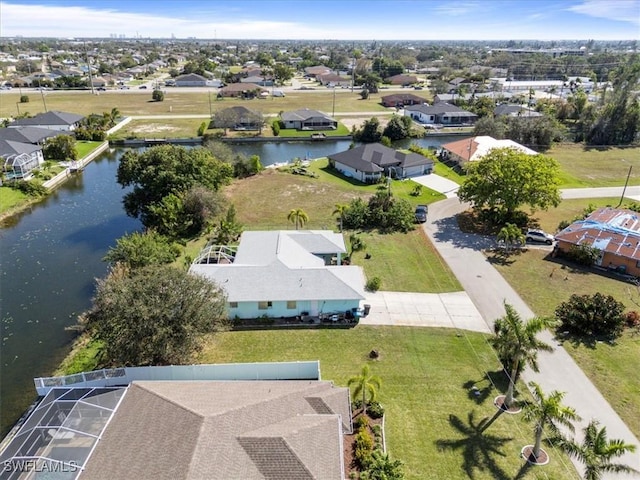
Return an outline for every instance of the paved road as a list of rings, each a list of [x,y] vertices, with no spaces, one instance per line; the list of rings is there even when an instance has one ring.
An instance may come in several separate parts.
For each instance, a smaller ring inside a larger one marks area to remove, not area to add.
[[[457,198],[452,198],[430,205],[428,221],[424,228],[437,249],[454,273],[491,329],[494,320],[504,315],[503,300],[512,305],[525,320],[535,315],[521,298],[488,261],[481,251],[493,243],[493,239],[471,234],[461,233],[457,226],[454,215],[466,209],[469,205],[461,204]],[[565,403],[574,407],[583,420],[576,423],[577,437],[580,438],[581,429],[592,418],[597,418],[607,429],[608,437],[622,439],[637,446],[636,453],[623,456],[622,461],[640,471],[640,443],[600,393],[564,349],[555,343],[549,332],[540,337],[556,347],[553,353],[540,352],[539,357],[540,374],[535,374],[529,368],[522,377],[527,382],[533,380],[540,384],[544,391],[560,390],[566,392]],[[603,479],[635,478],[613,474],[607,474]],[[582,465],[574,461],[578,471],[582,472]],[[622,187],[617,190],[617,195],[621,195]],[[612,192],[606,191],[606,197]],[[594,196],[592,191],[588,196]]]

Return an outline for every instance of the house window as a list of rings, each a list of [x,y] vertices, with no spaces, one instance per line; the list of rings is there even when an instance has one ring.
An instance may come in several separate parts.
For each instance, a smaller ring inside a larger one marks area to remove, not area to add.
[[[238,302],[229,302],[229,307],[232,308],[237,308],[238,306]]]
[[[296,309],[297,307],[297,302],[295,301],[287,301],[287,309]]]
[[[261,301],[259,302],[258,303],[258,308],[261,310],[265,310],[272,307],[272,301]]]

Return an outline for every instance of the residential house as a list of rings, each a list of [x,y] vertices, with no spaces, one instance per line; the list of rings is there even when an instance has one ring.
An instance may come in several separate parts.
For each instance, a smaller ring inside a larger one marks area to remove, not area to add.
[[[13,179],[21,179],[28,178],[31,174],[32,170],[45,163],[41,146],[33,144],[1,139],[0,142],[0,157],[2,160],[3,171],[6,177]]]
[[[415,75],[399,74],[384,79],[384,82],[389,84],[407,86],[412,85],[418,83],[418,79]]]
[[[326,74],[318,75],[317,74],[316,79],[321,85],[332,87],[350,87],[353,80],[349,77],[344,77],[337,74],[331,73]]]
[[[488,97],[494,100],[508,100],[514,96],[509,92],[479,92],[477,93],[464,93],[466,94],[450,93],[436,94],[434,97],[434,104],[445,102],[445,103],[454,104],[460,100],[467,102],[471,101],[475,98]]]
[[[325,113],[314,110],[306,109],[294,110],[296,111],[284,112],[281,115],[281,119],[284,129],[308,130],[337,129],[338,121],[325,114]]]
[[[534,118],[543,116],[543,113],[538,112],[531,108],[523,105],[517,104],[502,104],[497,106],[494,110],[494,116],[497,117],[506,116],[511,117]]]
[[[37,127],[23,126],[24,127],[5,128],[0,129],[0,140],[8,140],[16,142],[38,145],[43,145],[50,138],[57,136],[60,132],[50,129]]]
[[[636,277],[640,277],[640,214],[631,210],[608,207],[604,207],[593,212],[586,219],[576,221],[555,235],[557,249],[561,252],[566,253],[576,246],[586,246],[598,249],[599,254],[594,265]]]
[[[105,386],[52,387],[0,456],[1,463],[27,462],[50,468],[48,478],[95,480],[108,478],[119,479],[194,480],[198,479],[221,480],[297,480],[304,479],[345,480],[346,476],[343,435],[353,433],[349,387],[337,387],[328,381],[296,379],[296,365],[286,364],[242,364],[123,368],[110,370],[110,374],[119,376],[119,383],[102,382]],[[101,378],[104,371],[81,373],[82,378]],[[129,374],[149,379],[127,381]],[[284,380],[261,380],[259,374]],[[24,478],[19,472],[6,478]],[[198,379],[211,375],[221,380]],[[236,380],[237,376],[254,380]]]
[[[406,107],[404,111],[404,116],[409,116],[414,120],[423,124],[439,124],[447,126],[458,125],[472,125],[477,120],[478,116],[473,113],[451,104],[441,102],[431,106],[427,105],[415,105]]]
[[[38,114],[33,117],[18,119],[8,125],[8,128],[14,128],[30,126],[65,132],[69,132],[74,131],[85,117],[84,116],[72,113],[56,111],[49,111],[47,112]]]
[[[233,83],[227,85],[223,87],[218,91],[218,95],[222,97],[232,97],[253,98],[260,95],[263,92],[268,92],[258,85],[253,83]]]
[[[213,120],[213,126],[216,128],[230,128],[237,131],[252,130],[260,131],[264,123],[263,115],[259,112],[255,111],[243,106],[234,106],[222,110],[216,113]]]
[[[244,231],[236,251],[225,246],[210,246],[203,251],[190,267],[189,272],[195,275],[200,275],[222,287],[227,295],[229,318],[294,317],[309,315],[315,317],[348,312],[360,307],[360,303],[365,297],[364,289],[365,277],[362,268],[358,266],[342,265],[342,258],[347,252],[342,234],[324,230],[314,231],[293,230],[289,231]]]
[[[304,70],[305,76],[309,78],[315,78],[319,75],[323,75],[327,74],[332,73],[332,69],[328,67],[321,65],[317,66],[306,67]]]
[[[251,75],[240,79],[240,83],[250,83],[258,85],[264,87],[269,87],[274,86],[274,79],[269,76],[264,77],[260,75]]]
[[[459,140],[441,145],[441,155],[443,159],[453,161],[459,165],[464,166],[470,162],[481,160],[487,154],[492,150],[498,148],[511,148],[530,155],[535,155],[538,153],[510,139],[497,140],[489,136],[477,136]]]
[[[396,94],[385,95],[381,97],[381,104],[386,107],[403,107],[409,105],[419,105],[427,103],[425,99],[419,96],[413,94],[403,93],[398,93]]]
[[[396,178],[403,178],[428,174],[433,170],[434,160],[413,152],[408,153],[397,151],[378,143],[368,143],[361,146],[328,156],[330,166],[341,172],[345,176],[356,179],[364,183],[375,183],[384,175]]]
[[[193,73],[182,75],[175,78],[175,87],[203,87],[207,86],[207,79],[203,76]]]

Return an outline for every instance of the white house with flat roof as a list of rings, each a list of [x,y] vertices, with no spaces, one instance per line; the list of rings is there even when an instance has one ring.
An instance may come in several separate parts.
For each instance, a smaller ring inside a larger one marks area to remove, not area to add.
[[[214,282],[224,289],[227,295],[229,317],[244,319],[267,317],[274,318],[304,316],[308,315],[313,317],[329,314],[345,313],[360,307],[360,303],[365,297],[365,277],[361,266],[342,265],[342,258],[347,252],[342,234],[326,230],[297,230],[283,231],[248,231],[243,233],[236,251],[222,246],[214,246],[206,248],[190,267],[190,273],[200,275]]]

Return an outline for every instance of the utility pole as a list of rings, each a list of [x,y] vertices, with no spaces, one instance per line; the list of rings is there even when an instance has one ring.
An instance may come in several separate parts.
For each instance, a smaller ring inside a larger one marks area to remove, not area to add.
[[[332,117],[336,116],[335,115],[335,108],[336,92],[336,88],[334,85],[333,90],[333,102],[332,113]]]
[[[632,165],[630,165],[629,168],[625,183],[620,200],[620,201],[616,208],[619,208],[621,205],[623,201],[626,191],[631,173],[632,169]]]
[[[92,79],[92,73],[87,50],[86,42],[83,42],[85,50],[85,57],[87,65],[88,70],[88,74],[91,91],[92,94],[95,94],[94,87]]]

